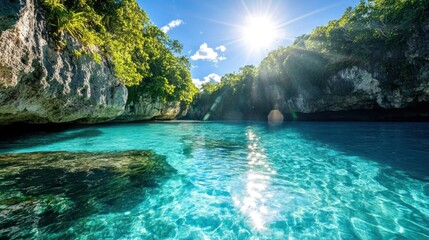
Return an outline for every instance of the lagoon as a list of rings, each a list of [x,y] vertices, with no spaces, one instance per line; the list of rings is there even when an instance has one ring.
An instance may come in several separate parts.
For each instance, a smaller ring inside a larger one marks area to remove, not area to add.
[[[115,124],[78,127],[59,132],[39,132],[1,141],[1,154],[61,151],[103,153],[147,150],[157,156],[154,160],[163,159],[176,170],[151,183],[143,182],[141,186],[131,185],[136,194],[128,193],[130,202],[112,201],[109,207],[94,208],[86,214],[80,213],[89,209],[79,207],[88,203],[69,198],[67,194],[46,189],[35,198],[32,213],[37,217],[29,224],[11,210],[28,202],[28,189],[41,187],[37,181],[26,183],[25,188],[20,185],[13,184],[26,174],[11,175],[12,169],[22,168],[21,163],[2,165],[0,173],[0,238],[28,238],[51,239],[63,238],[84,239],[395,239],[429,239],[429,123],[335,122],[292,122],[277,126],[271,126],[264,122],[161,122],[155,123]],[[73,189],[73,185],[84,186],[97,197],[87,197],[85,201],[95,201],[92,206],[100,206],[97,190],[109,196],[109,191],[103,186],[105,178],[114,178],[115,184],[111,194],[117,195],[122,183],[127,184],[136,176],[128,174],[101,175],[81,179],[73,178],[65,183],[66,189]],[[66,169],[61,175],[50,176],[55,182],[68,174]],[[41,161],[40,165],[31,167],[46,169],[46,161]],[[19,201],[10,201],[11,196],[25,196]],[[48,211],[40,210],[41,206],[53,210]],[[56,200],[46,201],[48,195]],[[101,176],[104,181],[98,181],[97,176]]]

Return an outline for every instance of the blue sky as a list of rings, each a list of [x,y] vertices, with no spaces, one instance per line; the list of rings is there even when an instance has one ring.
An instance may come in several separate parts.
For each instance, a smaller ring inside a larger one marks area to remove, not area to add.
[[[220,77],[229,72],[236,72],[240,67],[251,64],[256,65],[272,50],[282,45],[286,46],[291,44],[296,37],[306,33],[310,33],[313,28],[326,24],[331,20],[339,18],[347,7],[358,5],[358,0],[232,0],[137,0],[141,7],[147,12],[153,23],[166,31],[171,38],[179,40],[184,46],[183,53],[190,58],[192,66],[191,72],[194,81],[218,81]],[[265,22],[263,27],[257,24],[261,21]],[[254,39],[260,39],[256,44]]]

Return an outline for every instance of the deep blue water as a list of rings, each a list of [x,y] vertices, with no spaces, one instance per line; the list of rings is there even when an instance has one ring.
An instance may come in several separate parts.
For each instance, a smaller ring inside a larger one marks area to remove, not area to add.
[[[68,229],[81,239],[261,239],[429,239],[429,123],[379,123],[305,122],[301,123],[286,123],[280,127],[271,127],[265,123],[148,123],[94,126],[54,133],[40,133],[1,142],[0,153],[18,153],[42,151],[97,151],[152,150],[167,157],[167,161],[179,172],[158,187],[147,191],[145,199],[136,206],[123,212],[95,213],[71,223]],[[43,239],[56,237],[52,234],[40,230],[39,237]]]

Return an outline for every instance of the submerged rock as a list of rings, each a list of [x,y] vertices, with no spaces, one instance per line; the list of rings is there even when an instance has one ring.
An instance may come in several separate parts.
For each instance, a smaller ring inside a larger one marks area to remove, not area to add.
[[[149,151],[128,151],[124,152],[102,153],[87,152],[83,153],[53,152],[10,154],[0,155],[0,238],[37,238],[47,233],[60,237],[73,237],[66,231],[80,219],[96,214],[103,214],[128,211],[143,201],[149,189],[156,188],[164,180],[175,173],[175,169],[168,164],[163,156],[157,155]]]

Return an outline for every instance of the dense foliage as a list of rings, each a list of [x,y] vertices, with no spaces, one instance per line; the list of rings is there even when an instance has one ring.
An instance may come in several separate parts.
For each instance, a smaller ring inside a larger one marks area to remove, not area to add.
[[[115,76],[130,89],[130,96],[134,97],[145,94],[162,101],[175,100],[190,103],[197,90],[193,84],[189,71],[190,67],[187,59],[181,55],[182,46],[176,41],[171,40],[168,36],[157,27],[151,24],[148,16],[138,5],[135,0],[40,0],[51,28],[51,32],[59,50],[68,44],[67,35],[71,36],[81,44],[82,48],[75,52],[76,57],[86,54],[91,55],[95,61],[100,63],[104,58],[113,63]]]
[[[298,37],[292,46],[280,48],[271,52],[254,71],[251,76],[247,75],[241,70],[236,74],[229,74],[223,77],[221,83],[217,85],[209,84],[203,85],[203,92],[199,100],[216,99],[215,95],[225,98],[229,93],[232,98],[235,92],[249,85],[254,86],[242,92],[251,106],[241,104],[242,95],[228,101],[237,104],[236,108],[248,116],[259,106],[262,110],[261,115],[265,116],[269,110],[276,107],[276,103],[280,101],[285,102],[303,90],[313,97],[317,97],[326,87],[329,77],[341,70],[349,67],[356,66],[372,71],[383,71],[379,79],[384,88],[394,88],[397,83],[414,81],[419,68],[407,61],[405,52],[408,47],[407,42],[412,36],[424,35],[423,30],[429,19],[429,0],[369,0],[360,2],[355,8],[348,8],[340,19],[331,21],[328,25],[316,28],[311,34]],[[284,95],[273,92],[272,86],[280,87],[283,91]],[[197,103],[195,108],[200,108],[205,104]],[[255,94],[253,88],[258,88],[259,94]],[[255,98],[265,103],[258,103]],[[265,104],[265,108],[260,104]]]

